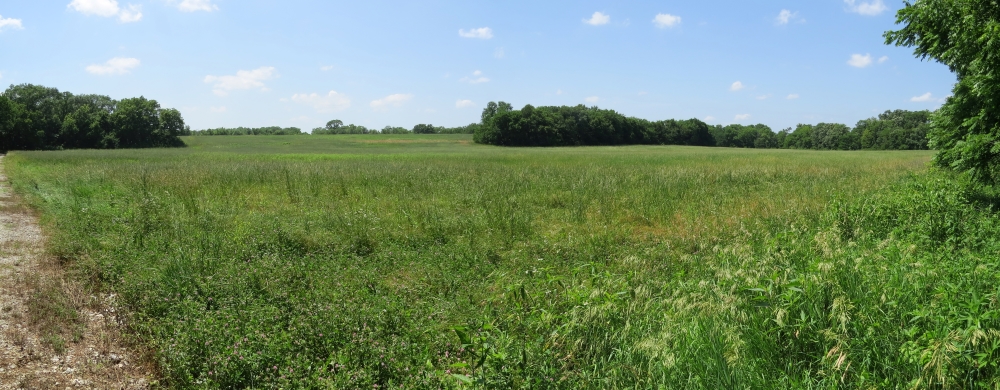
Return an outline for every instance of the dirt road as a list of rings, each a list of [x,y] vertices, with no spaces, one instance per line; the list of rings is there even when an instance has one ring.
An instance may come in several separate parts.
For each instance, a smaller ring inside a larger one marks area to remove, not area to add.
[[[121,341],[119,327],[108,299],[94,296],[65,278],[65,268],[45,253],[43,234],[32,211],[20,203],[13,194],[3,169],[3,157],[0,155],[0,390],[21,389],[149,389],[148,368],[138,363],[135,354],[129,354]]]

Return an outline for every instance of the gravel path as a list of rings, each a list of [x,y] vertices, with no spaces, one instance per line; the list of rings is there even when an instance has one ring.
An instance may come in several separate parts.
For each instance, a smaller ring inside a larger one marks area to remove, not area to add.
[[[135,354],[129,354],[120,341],[117,322],[108,299],[91,296],[64,279],[64,270],[57,262],[46,255],[43,248],[44,240],[36,217],[14,197],[3,170],[3,157],[0,155],[0,390],[27,389],[146,389],[150,387],[148,380],[148,368],[136,363]],[[46,287],[62,291],[62,295],[78,313],[73,330],[66,332],[68,340],[57,347],[50,340],[43,337],[39,324],[39,309],[32,315],[29,306],[40,301],[39,294]]]

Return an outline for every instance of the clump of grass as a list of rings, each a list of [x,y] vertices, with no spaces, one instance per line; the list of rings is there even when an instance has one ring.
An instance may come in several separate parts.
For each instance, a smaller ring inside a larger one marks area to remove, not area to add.
[[[68,342],[78,342],[82,338],[84,324],[79,312],[82,307],[76,299],[70,295],[64,280],[43,278],[37,275],[31,275],[22,283],[28,292],[26,303],[28,325],[37,329],[44,345],[50,348],[57,354],[64,354]]]
[[[5,159],[18,190],[43,212],[54,245],[89,286],[117,293],[133,332],[156,350],[165,383],[176,388],[778,388],[990,387],[996,385],[998,298],[998,222],[982,192],[965,191],[946,175],[926,172],[927,152],[807,152],[655,147],[540,149],[499,149],[462,144],[463,137],[406,138],[422,142],[371,144],[347,135],[285,146],[268,137],[232,140],[201,138],[182,150],[15,153]]]

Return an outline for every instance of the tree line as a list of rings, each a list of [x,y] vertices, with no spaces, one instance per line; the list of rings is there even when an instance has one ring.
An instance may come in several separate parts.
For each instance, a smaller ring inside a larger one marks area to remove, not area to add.
[[[437,126],[430,124],[417,124],[412,129],[408,129],[401,127],[387,126],[380,130],[365,128],[367,127],[351,124],[345,125],[343,121],[334,119],[328,122],[325,127],[313,128],[312,135],[358,134],[473,134],[479,126],[478,123],[452,128]]]
[[[76,95],[53,88],[28,84],[11,86],[0,95],[0,151],[15,150],[51,150],[84,148],[95,149],[163,147],[175,147],[185,145],[178,137],[188,131],[180,112],[174,109],[162,108],[156,100],[149,100],[143,97],[115,100],[103,95]]]
[[[386,126],[381,129],[371,129],[361,125],[347,124],[340,120],[335,119],[328,122],[325,126],[312,129],[311,134],[316,135],[363,134],[474,134],[480,123],[474,123],[470,125],[450,128],[428,124],[418,124],[411,129],[393,126]],[[242,127],[234,128],[221,128],[190,131],[181,135],[204,136],[237,135],[310,135],[296,127],[283,128],[275,126],[273,127],[251,128]]]
[[[206,136],[229,135],[296,135],[307,134],[302,132],[300,128],[294,127],[282,128],[275,125],[270,127],[252,128],[243,127],[231,128],[220,128],[190,131],[182,135],[195,136]]]
[[[773,148],[835,150],[877,149],[882,150],[913,150],[928,149],[927,135],[930,127],[931,112],[927,111],[914,112],[902,110],[888,111],[876,117],[860,121],[854,128],[835,123],[803,124],[776,132],[764,124],[746,125],[711,126],[697,119],[651,121],[622,115],[614,111],[580,105],[572,107],[568,106],[535,107],[528,105],[518,111],[506,102],[490,102],[484,110],[473,137],[477,143],[505,146],[571,146],[594,145],[629,145],[634,144],[707,146],[749,148]]]

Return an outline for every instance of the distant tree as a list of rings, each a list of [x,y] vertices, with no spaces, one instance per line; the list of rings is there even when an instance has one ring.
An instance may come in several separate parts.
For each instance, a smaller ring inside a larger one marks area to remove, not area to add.
[[[830,123],[821,123],[812,127],[812,148],[820,150],[853,150],[861,148],[853,135],[850,127],[842,124]]]
[[[419,124],[415,125],[412,131],[415,134],[434,134],[437,132],[434,126],[429,124]]]
[[[930,58],[948,66],[958,79],[951,95],[932,118],[929,136],[929,146],[938,150],[934,160],[937,165],[963,172],[981,183],[996,184],[1000,179],[1000,129],[1000,27],[1000,4],[995,0],[917,0],[907,3],[897,14],[897,23],[904,25],[900,30],[885,32],[886,43],[913,48],[916,56],[922,59]]]
[[[406,128],[400,127],[386,126],[379,132],[382,134],[409,134],[412,132]]]
[[[340,128],[344,126],[344,125],[343,121],[339,120],[332,120],[328,122],[327,123],[325,127],[325,128],[331,130],[335,130]]]
[[[786,147],[792,149],[813,149],[814,146],[813,141],[813,125],[803,124],[798,124],[795,129],[795,130],[788,134],[786,138]]]
[[[854,131],[859,138],[860,147],[864,149],[889,150],[925,150],[929,148],[927,135],[930,129],[932,113],[928,111],[915,111],[896,110],[894,111],[887,111],[877,117],[863,120],[858,122]]]

